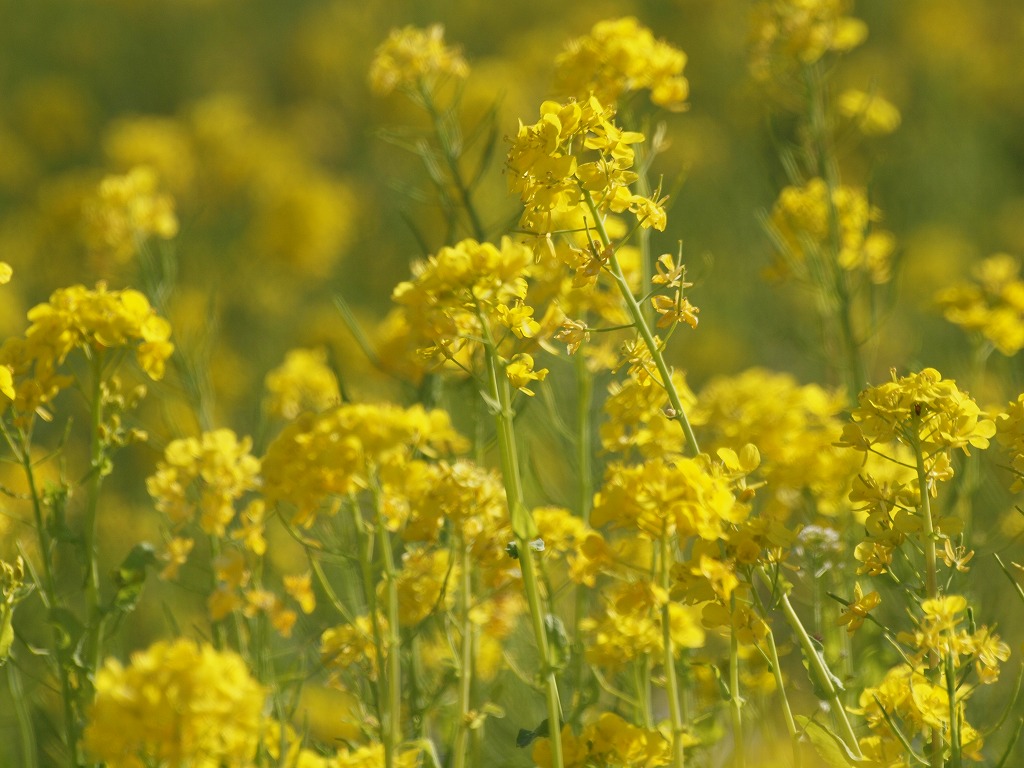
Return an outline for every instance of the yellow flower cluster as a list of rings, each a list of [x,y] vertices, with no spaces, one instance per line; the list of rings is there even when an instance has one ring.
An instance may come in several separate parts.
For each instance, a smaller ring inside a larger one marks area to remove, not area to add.
[[[173,197],[159,192],[158,174],[149,166],[139,166],[120,176],[106,176],[100,184],[96,195],[84,203],[85,239],[93,255],[102,263],[107,260],[117,264],[126,263],[137,254],[142,243],[151,236],[167,239],[175,237],[178,231],[178,222],[175,214]]]
[[[1010,657],[1010,648],[985,626],[975,628],[967,613],[968,601],[961,595],[946,595],[921,602],[921,616],[914,631],[899,633],[898,640],[910,646],[911,652],[903,657],[908,661],[890,670],[878,686],[865,688],[860,695],[860,713],[865,715],[874,740],[892,742],[886,746],[869,742],[873,749],[897,749],[897,739],[892,730],[893,718],[901,719],[906,736],[911,737],[927,728],[942,734],[947,743],[950,737],[950,719],[954,716],[960,719],[959,737],[964,754],[973,760],[981,761],[982,736],[963,718],[967,703],[978,686],[962,684],[966,673],[960,670],[964,664],[973,662],[977,679],[983,684],[994,684],[999,678],[999,664]],[[951,707],[945,676],[952,670],[958,677],[956,704]],[[933,679],[927,674],[926,666],[934,655],[940,659],[941,679]]]
[[[565,768],[584,768],[597,765],[609,768],[626,768],[630,766],[642,766],[649,768],[668,765],[672,763],[671,744],[659,730],[649,730],[632,725],[616,713],[604,712],[595,721],[586,725],[577,737],[569,725],[563,726],[561,736]],[[549,739],[538,739],[534,744],[532,759],[539,768],[553,768]]]
[[[89,713],[83,741],[88,752],[111,768],[143,768],[154,765],[189,765],[198,768],[244,768],[252,764],[260,738],[264,693],[238,655],[189,640],[159,641],[147,650],[133,654],[128,668],[109,658],[95,676],[96,696]]]
[[[864,22],[847,15],[853,6],[853,0],[767,0],[757,4],[753,12],[751,38],[752,50],[751,69],[754,76],[761,81],[775,78],[816,62],[829,52],[846,52],[858,46],[866,39],[868,30]]]
[[[472,370],[474,352],[480,349],[480,341],[490,339],[499,344],[515,346],[519,341],[530,342],[541,330],[541,323],[533,317],[534,308],[525,303],[528,287],[527,279],[532,273],[534,262],[531,249],[504,236],[499,245],[467,239],[441,249],[426,260],[414,264],[412,280],[402,282],[394,289],[392,298],[404,311],[408,326],[419,334],[421,341],[420,353],[457,369]],[[514,355],[506,365],[506,374],[513,387],[531,396],[530,382],[544,380],[547,369],[535,369],[532,354],[521,352]],[[497,337],[498,329],[508,332]]]
[[[401,568],[396,575],[398,595],[399,624],[404,627],[412,627],[439,611],[450,608],[454,601],[454,590],[447,590],[448,583],[455,584],[458,577],[457,566],[452,565],[449,549],[433,550],[419,548],[406,551],[403,555]],[[385,595],[385,582],[378,585],[378,597],[383,602]]]
[[[1020,262],[1008,254],[997,254],[982,261],[974,270],[975,282],[964,282],[942,290],[935,297],[947,320],[970,332],[975,332],[1006,356],[1013,356],[1024,347],[1024,282],[1020,275]]]
[[[554,231],[557,216],[588,209],[590,199],[600,214],[632,212],[642,227],[664,230],[666,223],[664,201],[632,193],[630,187],[639,177],[633,169],[634,153],[631,145],[645,140],[642,133],[622,130],[612,122],[614,111],[592,96],[586,99],[564,103],[547,101],[541,104],[539,121],[529,126],[521,123],[507,158],[510,191],[519,195],[525,207],[519,223],[524,230],[543,236]]]
[[[166,361],[175,349],[170,341],[171,325],[156,313],[143,293],[130,289],[110,292],[102,281],[94,290],[77,285],[55,291],[47,303],[37,305],[28,312],[30,326],[23,337],[9,337],[0,349],[0,368],[7,367],[12,374],[15,409],[28,416],[48,404],[60,390],[71,383],[71,377],[59,374],[58,370],[72,350],[81,349],[90,357],[113,349],[134,348],[137,361],[152,380],[163,377]]]
[[[858,406],[851,415],[852,422],[844,428],[840,444],[865,452],[895,441],[914,448],[919,447],[933,471],[932,479],[946,479],[951,476],[937,472],[948,468],[950,450],[958,448],[969,454],[969,447],[987,448],[991,437],[996,434],[996,427],[970,396],[957,388],[955,381],[944,379],[936,369],[927,368],[918,373],[899,378],[892,370],[892,380],[881,385],[867,388],[860,393]]]
[[[654,37],[650,29],[642,25],[633,16],[601,21],[594,25],[589,34],[569,41],[564,52],[556,58],[556,89],[563,96],[584,99],[592,93],[603,104],[616,104],[622,96],[646,89],[653,103],[674,111],[684,110],[690,86],[682,73],[687,60],[685,53]]]
[[[869,204],[863,190],[843,185],[833,188],[830,199],[828,184],[822,178],[813,178],[802,186],[787,186],[781,192],[773,208],[771,220],[780,248],[780,263],[776,266],[781,274],[795,273],[800,278],[815,270],[810,262],[834,259],[841,268],[850,272],[862,271],[873,284],[885,284],[891,279],[891,263],[896,241],[890,232],[873,227],[881,218],[881,210]],[[833,229],[839,233],[838,253],[830,253]]]
[[[634,528],[651,539],[657,539],[665,533],[682,537],[697,536],[711,542],[725,537],[725,523],[742,523],[746,518],[748,509],[738,502],[725,478],[712,472],[704,459],[681,458],[671,462],[657,458],[635,467],[615,462],[609,465],[601,491],[595,496],[591,522],[596,528],[609,524],[617,527]]]
[[[620,382],[613,382],[609,387],[609,395],[604,404],[604,410],[607,418],[600,426],[601,442],[604,450],[618,452],[628,457],[633,450],[642,458],[659,457],[669,459],[686,454],[685,438],[678,426],[666,413],[669,403],[668,393],[663,387],[646,385],[634,377],[628,377]],[[673,372],[673,381],[684,408],[690,409],[696,402],[696,398],[687,384],[683,372]]]
[[[469,68],[459,51],[444,45],[444,26],[436,24],[424,29],[409,26],[393,30],[386,41],[379,46],[370,68],[369,77],[371,87],[378,95],[386,95],[396,90],[405,89],[413,92],[420,87],[446,78],[465,79],[469,73]]]
[[[331,671],[333,681],[339,682],[342,674],[353,667],[360,668],[372,679],[376,679],[381,661],[378,657],[374,632],[380,630],[382,644],[387,636],[386,628],[387,624],[386,617],[377,616],[378,629],[372,616],[357,616],[353,623],[332,627],[322,633],[320,643],[322,661],[327,669]]]
[[[703,447],[712,452],[722,447],[740,451],[746,443],[756,445],[761,455],[760,473],[767,485],[758,495],[766,517],[785,521],[793,511],[805,504],[808,492],[814,500],[816,513],[833,516],[848,508],[845,497],[861,463],[860,457],[832,446],[842,434],[843,422],[839,417],[846,405],[842,392],[826,390],[816,385],[799,386],[792,376],[761,369],[750,369],[736,376],[713,378],[698,395],[691,416],[693,423],[704,427]]]
[[[695,608],[670,601],[666,591],[644,578],[629,582],[617,584],[603,593],[603,609],[599,618],[589,618],[582,621],[579,628],[587,636],[585,657],[592,664],[617,670],[628,662],[647,656],[661,659],[664,652],[664,634],[662,626],[662,609],[667,603],[674,651],[677,655],[684,648],[701,648],[705,641],[705,633]]]
[[[847,89],[838,98],[838,110],[841,115],[852,120],[860,132],[867,136],[877,136],[891,133],[899,127],[901,120],[899,110],[891,103],[876,93],[869,93],[854,89]]]
[[[320,414],[305,414],[287,426],[271,443],[263,460],[264,494],[268,504],[284,503],[293,506],[293,523],[311,526],[321,506],[328,501],[330,513],[336,512],[338,498],[370,488],[372,474],[386,464],[405,464],[414,451],[447,452],[460,448],[465,442],[454,430],[446,413],[439,410],[426,411],[420,405],[405,409],[391,405],[347,404]]]
[[[196,510],[200,512],[199,526],[208,534],[222,536],[235,517],[234,505],[243,495],[259,487],[260,460],[249,453],[253,442],[247,437],[240,440],[230,428],[204,433],[201,437],[174,440],[168,445],[155,473],[147,479],[147,490],[156,501],[157,509],[166,515],[175,528],[180,528],[193,519]]]
[[[288,352],[282,365],[270,371],[265,378],[265,387],[267,392],[266,409],[271,415],[288,420],[295,418],[304,411],[319,412],[340,404],[341,398],[337,378],[327,363],[326,350],[320,349],[295,349]]]
[[[1016,400],[1008,404],[1005,412],[999,414],[997,418],[997,431],[999,442],[1007,448],[1010,454],[1011,468],[1016,477],[1011,488],[1014,493],[1024,490],[1024,394],[1020,394]]]

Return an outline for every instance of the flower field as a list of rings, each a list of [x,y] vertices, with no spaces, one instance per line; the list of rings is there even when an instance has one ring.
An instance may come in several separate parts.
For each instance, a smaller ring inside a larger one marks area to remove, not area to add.
[[[1016,361],[1024,343],[1024,8],[1009,0],[679,0],[581,4],[317,0],[43,0],[2,6],[0,75],[0,766],[120,768],[949,768],[1024,765],[1024,371]]]

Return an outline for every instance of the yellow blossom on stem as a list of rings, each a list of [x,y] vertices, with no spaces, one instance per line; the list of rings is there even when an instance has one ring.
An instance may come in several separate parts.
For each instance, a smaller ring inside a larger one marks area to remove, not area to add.
[[[246,765],[254,757],[260,737],[265,691],[251,676],[242,658],[230,651],[218,651],[208,645],[183,639],[157,642],[148,649],[134,654],[127,668],[111,658],[96,673],[95,699],[88,712],[84,740],[86,751],[112,768],[142,768],[153,765]]]
[[[369,488],[372,475],[378,467],[395,462],[401,463],[410,458],[413,452],[444,453],[460,449],[466,441],[454,431],[447,413],[439,410],[428,411],[419,406],[405,409],[392,405],[346,404],[321,414],[305,414],[287,426],[271,443],[262,463],[264,497],[270,505],[284,503],[291,506],[293,523],[311,526],[323,504],[330,511],[336,511],[338,498]]]
[[[250,454],[252,442],[248,437],[239,440],[233,431],[226,428],[205,433],[199,438],[186,438],[173,441],[168,445],[155,473],[147,479],[147,490],[157,503],[157,509],[167,515],[174,528],[179,528],[192,519],[197,510],[200,514],[199,525],[208,534],[223,536],[235,516],[234,502],[259,486],[260,460]]]
[[[532,396],[536,394],[527,386],[534,381],[543,381],[548,373],[548,369],[534,370],[534,360],[532,356],[526,353],[521,353],[514,356],[505,369],[507,377],[512,386],[527,395]]]
[[[870,205],[863,190],[843,185],[833,188],[829,199],[829,187],[824,179],[814,178],[801,186],[787,186],[781,191],[772,211],[771,222],[780,251],[776,269],[780,275],[793,274],[808,281],[814,260],[833,257],[841,268],[849,272],[863,272],[873,284],[884,284],[890,280],[892,255],[895,251],[895,240],[892,233],[873,227],[883,216],[877,207]],[[834,220],[838,228],[839,241],[836,253],[830,255]]]
[[[151,167],[140,166],[134,168],[125,175],[105,177],[100,184],[96,195],[85,203],[84,210],[87,244],[98,259],[108,259],[117,264],[125,263],[138,253],[141,243],[151,236],[169,240],[177,235],[178,227],[173,198],[158,191],[158,176]]]
[[[288,352],[282,365],[270,371],[265,378],[265,387],[268,394],[265,406],[272,415],[286,419],[293,419],[306,410],[319,412],[340,404],[341,398],[337,378],[327,363],[327,354],[323,348],[315,349],[295,349]]]
[[[392,30],[387,40],[378,47],[370,68],[369,79],[372,90],[379,95],[386,95],[396,90],[414,91],[421,83],[438,81],[444,78],[465,79],[469,73],[468,65],[458,50],[445,45],[443,25],[435,24],[425,29],[408,26]]]
[[[846,626],[848,633],[852,634],[862,626],[869,613],[881,603],[881,597],[877,591],[873,591],[865,595],[858,581],[854,586],[854,600],[848,604],[843,612],[837,620],[837,624]]]
[[[624,96],[640,90],[649,91],[652,103],[674,111],[685,110],[690,85],[682,74],[687,58],[684,52],[654,38],[653,33],[633,16],[597,22],[588,34],[569,41],[565,49],[556,59],[556,87],[561,95],[583,98],[593,92],[603,103],[614,104]]]

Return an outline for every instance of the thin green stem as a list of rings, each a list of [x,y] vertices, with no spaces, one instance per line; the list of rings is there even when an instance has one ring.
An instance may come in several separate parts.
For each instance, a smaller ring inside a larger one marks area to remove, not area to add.
[[[470,609],[472,593],[472,576],[471,561],[468,548],[460,535],[456,540],[456,548],[459,555],[460,578],[461,582],[458,597],[458,613],[461,635],[456,733],[452,756],[452,768],[465,768],[468,755],[472,701],[472,687],[474,662],[473,645],[475,627],[470,618]]]
[[[62,605],[57,589],[52,559],[54,554],[53,546],[44,517],[42,499],[36,479],[31,454],[31,428],[19,428],[16,442],[4,426],[4,433],[22,467],[27,482],[32,503],[33,514],[43,573],[41,596],[45,608],[50,612]],[[73,685],[61,648],[66,641],[59,626],[54,622],[52,634],[53,640],[53,660],[56,665],[61,687],[61,696],[64,718],[64,732],[70,768],[79,768],[83,761],[79,739],[79,703],[77,693],[79,688]]]
[[[736,596],[734,592],[730,597],[731,624],[730,629],[730,699],[729,706],[733,731],[734,751],[734,764],[736,768],[745,768],[746,764],[745,742],[743,733],[742,714],[743,699],[740,693],[739,664],[740,664],[738,632],[736,626]]]
[[[777,649],[773,633],[769,628],[765,638],[768,646],[769,658],[781,701],[785,723],[791,739],[793,754],[793,768],[802,768],[802,755],[799,744],[799,734],[786,691]]]
[[[433,129],[449,172],[451,180],[459,196],[459,200],[469,219],[474,237],[479,241],[486,239],[486,232],[472,199],[471,190],[463,178],[459,162],[459,153],[453,145],[448,128],[443,121],[443,117],[437,109],[431,93],[421,84],[420,95],[424,106],[430,117]]]
[[[23,768],[38,768],[38,751],[29,704],[22,685],[20,669],[14,659],[10,659],[7,668],[7,677],[17,721],[21,745],[21,756]]]
[[[103,651],[103,609],[101,604],[97,536],[99,497],[106,470],[106,456],[102,437],[103,403],[102,383],[103,355],[101,351],[94,351],[90,359],[92,376],[90,397],[90,467],[84,516],[84,544],[86,567],[85,587],[88,613],[89,651],[87,662],[91,670],[99,669]]]
[[[671,631],[672,622],[670,609],[671,603],[667,600],[661,608],[661,617],[664,655],[663,660],[672,734],[672,768],[683,768],[685,763],[684,746],[684,729],[679,685],[677,676],[674,643]],[[660,539],[660,585],[665,594],[669,593],[671,586],[671,569],[675,559],[673,555],[673,546],[667,525],[662,528]]]
[[[949,705],[950,723],[949,740],[951,755],[951,768],[962,768],[962,755],[960,709],[957,703],[956,690],[957,673],[954,664],[952,652],[947,651],[945,662],[946,688]]]
[[[920,499],[919,511],[923,522],[920,539],[925,561],[925,599],[933,599],[938,597],[936,540],[925,461],[920,440],[920,414],[915,413],[912,420],[913,442]],[[944,749],[942,733],[938,728],[931,728],[928,755],[932,768],[942,768],[944,764],[943,753]],[[929,655],[929,677],[933,684],[937,684],[941,673],[939,668],[940,660],[938,653],[933,650]]]
[[[785,591],[778,591],[778,599],[787,622],[797,638],[808,666],[808,670],[817,682],[839,727],[841,737],[851,753],[858,758],[863,757],[857,738],[841,700],[839,692],[834,682],[834,676],[814,644]],[[763,568],[757,570],[766,588],[774,589],[777,585]]]
[[[402,729],[401,714],[402,704],[399,608],[398,595],[398,576],[379,489],[374,487],[374,503],[377,535],[382,556],[386,592],[388,631],[386,647],[387,689],[387,704],[381,726],[384,742],[386,768],[392,768],[396,763],[398,751],[402,741]]]
[[[699,444],[671,376],[671,372],[665,360],[660,347],[649,324],[645,320],[643,311],[628,284],[614,250],[608,258],[610,273],[621,293],[634,326],[643,340],[656,366],[669,399],[673,412],[672,418],[678,420],[684,432],[690,452],[695,456],[700,453]],[[607,249],[612,245],[602,217],[589,191],[584,191],[585,200],[594,218],[594,224],[602,244]]]
[[[577,452],[578,474],[577,478],[578,514],[585,524],[589,525],[593,494],[592,463],[592,425],[591,414],[593,379],[583,354],[574,355],[577,389]],[[573,725],[578,725],[578,719],[582,712],[583,704],[582,689],[585,664],[584,651],[579,628],[588,611],[590,591],[585,585],[579,584],[575,589],[572,635],[574,642],[572,665],[573,704],[572,709]]]
[[[485,342],[485,353],[490,401],[496,405],[495,417],[503,480],[513,533],[517,543],[524,587],[528,603],[535,640],[541,661],[540,677],[544,689],[551,741],[552,768],[564,768],[561,734],[561,708],[556,675],[547,634],[544,603],[534,551],[530,544],[537,536],[537,526],[525,505],[516,440],[509,382],[504,373],[486,315],[478,311]]]

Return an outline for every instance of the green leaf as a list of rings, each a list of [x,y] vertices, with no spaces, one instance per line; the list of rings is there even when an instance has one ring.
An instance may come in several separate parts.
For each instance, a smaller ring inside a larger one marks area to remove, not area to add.
[[[147,542],[141,542],[133,547],[122,563],[113,573],[113,579],[117,587],[117,591],[113,598],[112,607],[124,613],[134,610],[140,597],[146,578],[147,568],[156,566],[159,562],[153,546]]]
[[[795,716],[795,720],[811,742],[824,765],[830,768],[850,768],[850,766],[866,766],[871,764],[869,761],[856,757],[847,744],[836,734],[828,728],[814,720],[804,716]]]

